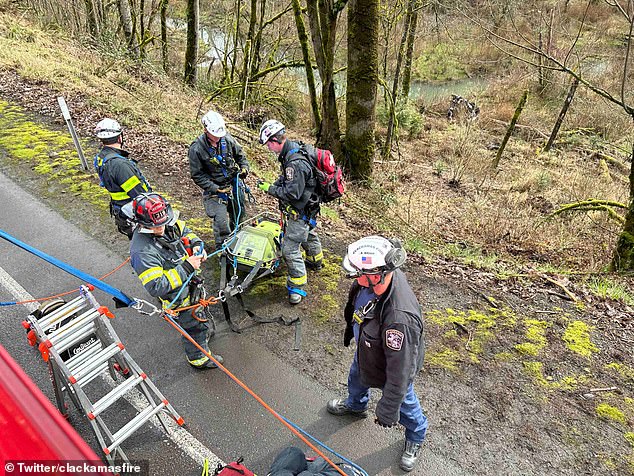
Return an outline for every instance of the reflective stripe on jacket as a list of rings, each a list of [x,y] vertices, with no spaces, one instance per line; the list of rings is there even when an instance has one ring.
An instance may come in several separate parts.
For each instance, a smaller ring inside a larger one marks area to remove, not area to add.
[[[95,158],[94,164],[100,178],[102,184],[108,191],[112,200],[114,205],[120,207],[131,201],[135,197],[139,194],[152,191],[151,187],[141,172],[136,162],[132,159],[128,157],[129,152],[104,145]]]

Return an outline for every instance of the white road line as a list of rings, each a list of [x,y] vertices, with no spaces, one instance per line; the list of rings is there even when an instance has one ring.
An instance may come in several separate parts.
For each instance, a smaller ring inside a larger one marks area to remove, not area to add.
[[[179,426],[169,418],[165,420],[171,432],[166,435],[186,454],[198,464],[202,466],[205,459],[209,460],[209,468],[215,468],[219,463],[224,464],[222,460],[184,428]],[[34,298],[0,266],[0,286],[4,287],[13,297],[17,302],[31,300]],[[124,397],[138,412],[142,411],[147,405],[145,400],[141,393],[135,390],[127,393]],[[115,383],[107,373],[103,373],[103,379],[110,387],[114,388]],[[38,308],[38,303],[26,303],[22,305],[30,312]],[[153,424],[164,433],[164,428],[159,424]]]

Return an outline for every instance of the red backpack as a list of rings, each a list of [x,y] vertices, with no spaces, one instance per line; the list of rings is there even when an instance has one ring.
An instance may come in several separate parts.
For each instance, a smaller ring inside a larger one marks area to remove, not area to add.
[[[225,466],[218,465],[217,469],[215,471],[214,476],[257,476],[253,472],[248,469],[242,464],[244,458],[240,457],[238,460],[230,463]]]
[[[297,152],[299,152],[309,161],[315,172],[317,183],[316,191],[319,196],[321,203],[327,203],[339,198],[345,193],[345,183],[342,170],[340,166],[336,164],[333,154],[330,150],[320,149],[307,144],[300,143],[300,149],[293,149],[287,153],[289,156]]]

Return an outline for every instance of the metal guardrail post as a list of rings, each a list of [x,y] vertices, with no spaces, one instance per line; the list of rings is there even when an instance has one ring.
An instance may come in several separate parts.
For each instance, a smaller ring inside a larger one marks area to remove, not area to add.
[[[82,170],[87,171],[89,170],[88,164],[85,157],[75,129],[72,120],[68,107],[64,98],[60,96],[57,98],[60,109],[74,143],[76,149],[78,153],[80,159]]]

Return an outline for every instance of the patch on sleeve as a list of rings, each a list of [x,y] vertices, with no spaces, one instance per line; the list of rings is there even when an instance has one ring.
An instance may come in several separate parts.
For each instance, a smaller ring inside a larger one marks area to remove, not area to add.
[[[285,171],[285,174],[286,178],[288,181],[292,181],[294,177],[294,168],[292,167],[287,167]]]
[[[396,351],[400,351],[402,347],[404,339],[404,334],[398,330],[390,329],[386,331],[386,343],[387,347],[391,349]]]

